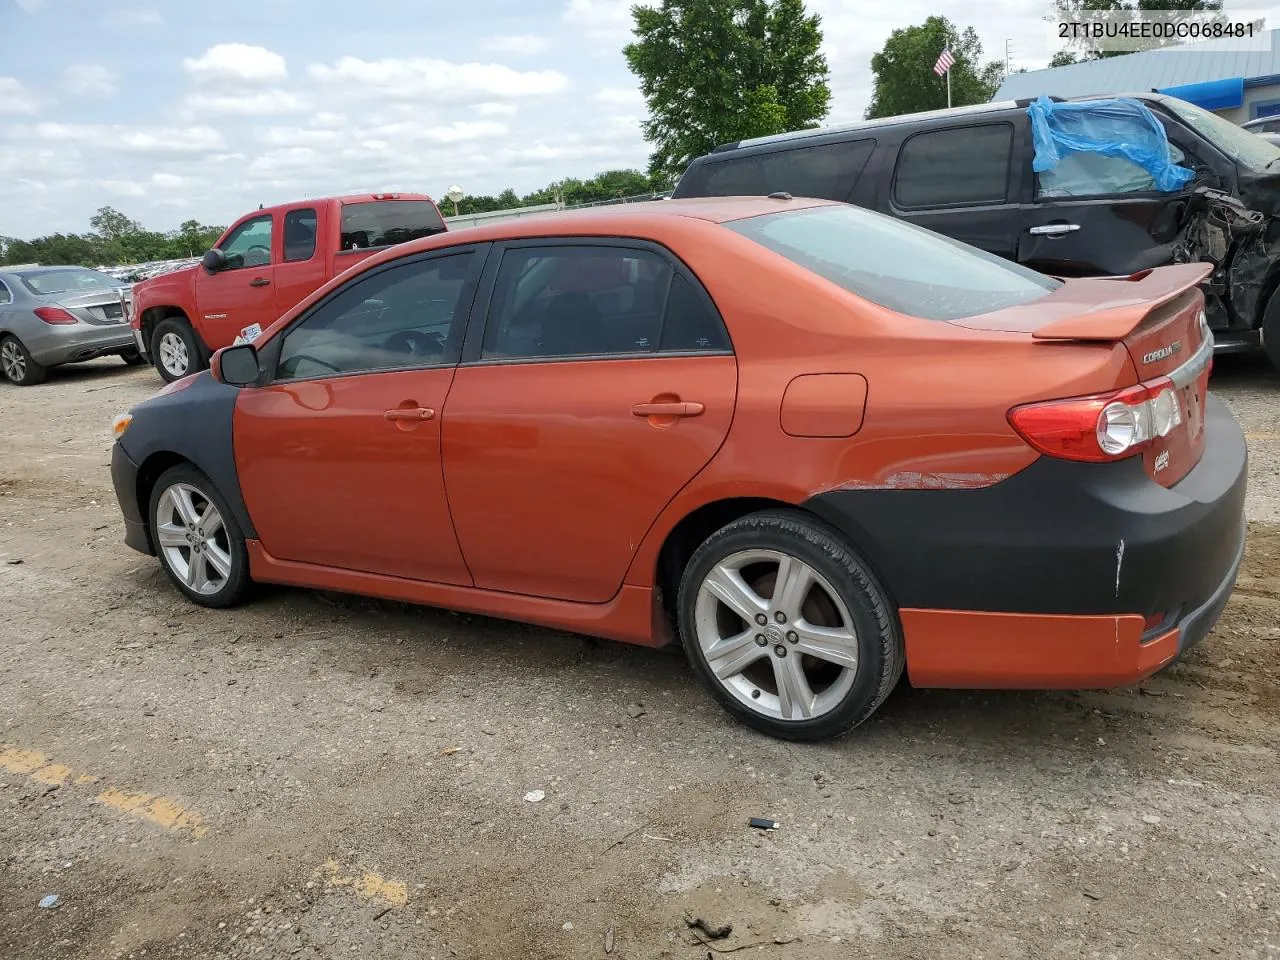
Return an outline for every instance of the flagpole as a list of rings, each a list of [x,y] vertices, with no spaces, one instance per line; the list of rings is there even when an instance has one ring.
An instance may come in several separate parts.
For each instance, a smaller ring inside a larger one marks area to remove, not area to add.
[[[947,88],[947,108],[950,109],[952,105],[950,74],[950,68],[948,68],[946,72]]]

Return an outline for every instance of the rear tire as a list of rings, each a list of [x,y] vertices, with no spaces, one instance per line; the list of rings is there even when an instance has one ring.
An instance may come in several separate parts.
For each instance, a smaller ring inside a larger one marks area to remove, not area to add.
[[[152,334],[151,353],[156,370],[166,382],[171,382],[204,369],[203,355],[196,337],[187,321],[179,317],[169,317],[157,324]]]
[[[130,350],[120,355],[123,362],[129,366],[139,366],[145,364],[146,360],[138,350]]]
[[[680,636],[692,666],[712,693],[730,713],[753,728],[784,740],[812,741],[837,736],[866,721],[900,681],[906,660],[899,621],[886,593],[865,563],[828,528],[800,511],[778,510],[752,514],[720,528],[695,551],[682,576],[678,602]]]
[[[251,588],[248,557],[244,536],[226,502],[207,476],[190,464],[182,464],[168,469],[157,481],[150,496],[148,518],[152,541],[162,566],[175,586],[193,603],[212,608],[225,608],[237,605],[246,598]]]
[[[1265,310],[1260,330],[1260,339],[1265,352],[1274,368],[1280,371],[1280,289],[1271,295]]]
[[[46,378],[48,368],[36,362],[18,338],[12,335],[0,336],[0,375],[7,381],[20,386],[28,386],[42,383]]]

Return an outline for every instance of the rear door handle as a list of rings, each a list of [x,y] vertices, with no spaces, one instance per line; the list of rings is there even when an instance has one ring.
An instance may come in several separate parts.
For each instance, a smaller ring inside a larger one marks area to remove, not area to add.
[[[1029,229],[1029,233],[1033,235],[1054,236],[1059,236],[1080,230],[1080,225],[1073,223],[1053,223],[1034,226]]]
[[[701,415],[704,411],[704,404],[697,402],[650,402],[634,404],[631,412],[638,417],[692,417]]]
[[[249,282],[249,285],[255,287],[263,287],[269,285],[271,281],[266,278],[259,277],[254,279]]]
[[[391,421],[421,421],[435,419],[435,409],[417,407],[413,408],[397,408],[384,411],[384,419]]]

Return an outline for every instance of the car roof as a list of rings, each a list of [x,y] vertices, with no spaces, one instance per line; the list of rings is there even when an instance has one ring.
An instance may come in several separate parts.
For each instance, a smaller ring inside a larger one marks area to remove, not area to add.
[[[17,274],[34,274],[72,269],[79,270],[85,270],[93,272],[101,272],[97,268],[74,264],[66,264],[64,265],[17,265],[0,267],[0,273]]]

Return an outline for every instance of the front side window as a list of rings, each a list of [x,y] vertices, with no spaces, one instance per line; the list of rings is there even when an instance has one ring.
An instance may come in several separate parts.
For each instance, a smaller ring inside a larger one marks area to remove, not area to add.
[[[909,223],[857,207],[832,205],[787,212],[771,213],[729,222],[725,226],[858,296],[904,315],[933,320],[952,320],[994,311],[1037,300],[1061,286],[1061,282],[979,249]]]
[[[276,380],[284,380],[370,371],[435,366],[455,361],[457,344],[451,338],[454,317],[467,287],[475,253],[467,252],[396,265],[352,281],[323,303],[285,335],[277,365]]]
[[[719,318],[687,280],[664,257],[647,250],[596,245],[568,245],[510,249],[503,255],[489,312],[482,352],[483,359],[509,360],[650,354],[658,349],[683,352],[728,349],[728,340]]]
[[[270,214],[248,220],[236,227],[220,246],[227,259],[226,269],[234,269],[269,265],[271,261],[272,221]]]
[[[1146,168],[1124,157],[1111,157],[1088,151],[1069,151],[1064,153],[1058,163],[1049,170],[1036,174],[1036,193],[1039,198],[1110,195],[1158,192],[1154,177]],[[1171,163],[1181,165],[1188,160],[1186,153],[1171,141],[1168,146]]]
[[[894,178],[894,200],[902,208],[928,208],[972,204],[1004,203],[1008,200],[1010,159],[1013,140],[1013,127],[1007,122],[925,132],[910,137],[901,149]]]
[[[284,262],[299,262],[311,259],[316,250],[317,215],[315,209],[307,208],[289,211],[284,218],[283,231],[284,252],[283,257]]]

